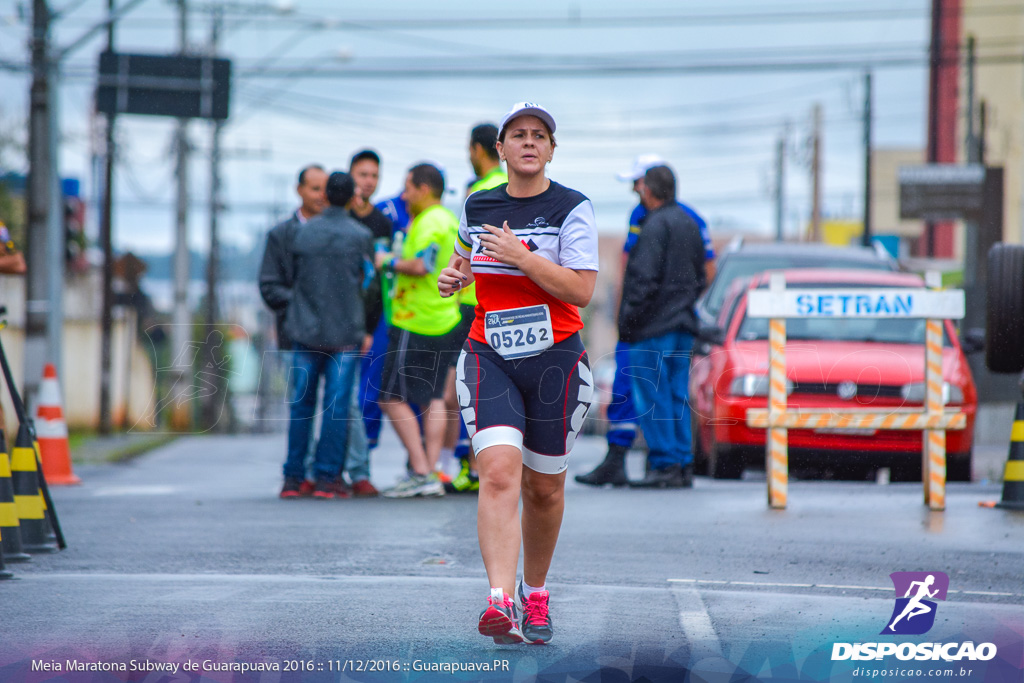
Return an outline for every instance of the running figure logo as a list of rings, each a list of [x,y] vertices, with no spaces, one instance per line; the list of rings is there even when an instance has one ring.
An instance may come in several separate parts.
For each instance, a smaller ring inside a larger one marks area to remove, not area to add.
[[[897,595],[895,607],[887,625],[880,634],[922,635],[932,628],[935,619],[937,604],[934,600],[946,600],[949,583],[949,577],[943,572],[895,572],[890,575]]]

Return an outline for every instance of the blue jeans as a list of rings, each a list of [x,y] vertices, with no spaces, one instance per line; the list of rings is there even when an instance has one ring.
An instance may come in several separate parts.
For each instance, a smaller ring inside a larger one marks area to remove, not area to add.
[[[335,479],[343,467],[348,440],[350,403],[356,371],[360,358],[355,352],[320,352],[295,344],[289,376],[291,388],[287,459],[284,465],[284,476],[301,479],[304,475],[303,461],[307,452],[317,400],[317,385],[321,376],[325,377],[322,423],[314,457],[313,472],[317,479]]]
[[[388,326],[387,322],[383,317],[374,333],[373,342],[370,352],[363,359],[361,363],[361,379],[359,383],[358,399],[361,406],[365,433],[368,443],[368,448],[372,449],[377,446],[382,425],[382,410],[377,400],[382,380],[382,375],[388,344]]]
[[[649,463],[652,470],[664,469],[674,465],[684,466],[693,463],[688,386],[693,336],[687,333],[678,331],[632,344],[629,350],[630,371],[632,375],[633,399],[642,429],[649,448]]]
[[[370,475],[369,466],[369,447],[364,425],[361,405],[357,391],[353,391],[351,396],[349,412],[349,424],[348,449],[345,461],[345,468],[349,475],[349,479],[354,483],[361,480],[368,480]]]
[[[616,346],[615,353],[616,368],[612,386],[612,397],[607,409],[607,415],[609,426],[606,438],[609,446],[615,445],[627,448],[631,447],[636,437],[637,417],[632,394],[631,378],[626,371],[630,365],[629,356],[629,343],[619,341]]]

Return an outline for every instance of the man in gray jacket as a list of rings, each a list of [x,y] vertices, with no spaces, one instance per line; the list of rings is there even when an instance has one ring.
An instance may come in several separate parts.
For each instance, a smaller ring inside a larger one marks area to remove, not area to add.
[[[375,327],[377,321],[366,319],[365,290],[373,275],[373,248],[371,231],[349,216],[345,207],[354,192],[354,183],[347,173],[335,172],[327,179],[326,192],[329,206],[294,234],[286,247],[295,265],[292,283],[261,279],[261,289],[269,290],[276,299],[287,301],[283,329],[292,343],[290,418],[287,458],[285,462],[282,498],[298,497],[304,474],[303,465],[316,406],[319,377],[324,376],[323,418],[313,464],[316,481],[313,497],[334,498],[337,494],[336,480],[343,467],[349,427],[349,405],[362,349],[368,342],[367,330]]]
[[[273,228],[268,234],[259,277],[261,294],[266,304],[273,310],[275,316],[278,350],[290,350],[291,343],[284,331],[284,318],[288,301],[280,296],[283,284],[290,288],[294,279],[294,265],[292,257],[288,250],[288,244],[298,229],[325,209],[327,205],[325,190],[328,175],[320,165],[313,164],[303,168],[299,174],[296,191],[301,200],[301,205],[293,214]]]
[[[635,406],[650,451],[648,456],[649,472],[643,479],[629,485],[643,488],[692,487],[692,455],[688,385],[690,356],[697,325],[694,303],[706,285],[704,244],[698,225],[675,201],[676,188],[674,173],[666,166],[655,166],[646,172],[641,198],[649,213],[636,242],[629,254],[624,278],[618,325],[620,340],[630,343],[629,356]]]

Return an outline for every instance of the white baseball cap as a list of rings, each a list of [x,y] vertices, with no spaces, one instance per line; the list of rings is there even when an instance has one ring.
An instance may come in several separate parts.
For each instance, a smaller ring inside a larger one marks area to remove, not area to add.
[[[519,116],[528,115],[532,115],[542,120],[548,127],[553,135],[555,131],[556,127],[553,116],[543,106],[533,103],[524,101],[516,103],[512,107],[503,117],[499,125],[499,136],[506,127],[508,123]]]
[[[645,154],[637,157],[630,168],[626,171],[617,174],[618,179],[622,181],[636,181],[645,175],[648,170],[656,166],[665,164],[665,162],[658,154]]]

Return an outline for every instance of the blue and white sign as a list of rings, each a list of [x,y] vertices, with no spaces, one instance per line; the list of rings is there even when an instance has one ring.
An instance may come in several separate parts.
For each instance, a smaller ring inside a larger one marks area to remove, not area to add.
[[[899,318],[962,319],[965,314],[965,301],[963,290],[936,290],[908,288],[795,289],[778,291],[764,290],[752,290],[748,296],[748,315],[757,318]]]

